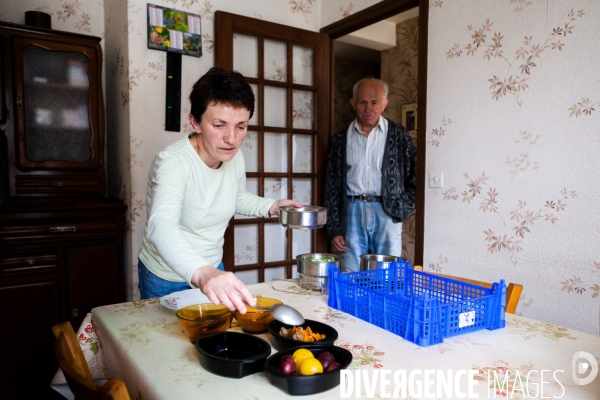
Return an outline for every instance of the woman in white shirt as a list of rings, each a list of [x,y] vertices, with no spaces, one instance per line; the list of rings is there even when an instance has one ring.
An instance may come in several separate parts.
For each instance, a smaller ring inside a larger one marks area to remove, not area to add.
[[[190,95],[191,109],[189,117],[194,133],[188,134],[166,148],[156,156],[148,177],[147,206],[148,219],[139,258],[139,287],[142,299],[163,296],[176,291],[197,287],[215,304],[224,304],[230,309],[245,312],[244,302],[255,306],[255,300],[246,287],[233,273],[223,271],[222,256],[225,230],[234,213],[259,217],[278,215],[278,207],[290,205],[301,207],[297,201],[268,199],[245,192],[245,163],[240,147],[247,133],[248,123],[254,112],[254,94],[242,75],[234,71],[212,68],[196,82]]]

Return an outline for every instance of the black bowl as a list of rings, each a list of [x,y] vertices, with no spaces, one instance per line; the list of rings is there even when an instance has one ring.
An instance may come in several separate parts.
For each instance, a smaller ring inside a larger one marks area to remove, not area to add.
[[[270,322],[268,329],[272,339],[272,345],[279,351],[295,347],[309,347],[316,344],[326,344],[333,345],[338,336],[338,332],[330,326],[314,320],[308,320],[308,318],[302,326],[305,330],[309,326],[314,333],[325,334],[326,338],[316,342],[304,342],[279,336],[280,327],[284,327],[288,329],[292,328],[293,326],[285,324],[277,320]]]
[[[351,352],[343,348],[331,345],[319,344],[316,343],[309,347],[302,346],[281,351],[274,354],[267,359],[264,366],[270,383],[290,395],[308,395],[323,392],[332,389],[340,384],[340,370],[348,367],[352,361],[353,357]],[[323,352],[328,351],[332,353],[339,364],[340,368],[336,370],[308,376],[296,375],[285,375],[279,368],[279,361],[285,355],[291,355],[298,349],[304,347],[311,351],[316,358]]]
[[[208,371],[221,376],[236,378],[240,378],[264,370],[264,362],[271,353],[271,347],[268,342],[258,337],[238,332],[230,332],[228,331],[202,337],[194,344],[200,355],[200,363]]]

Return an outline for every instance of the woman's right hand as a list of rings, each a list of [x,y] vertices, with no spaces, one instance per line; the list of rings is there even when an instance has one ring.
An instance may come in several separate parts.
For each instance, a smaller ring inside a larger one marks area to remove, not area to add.
[[[232,311],[237,310],[242,314],[246,314],[246,304],[252,306],[256,305],[256,300],[244,284],[234,273],[221,271],[215,268],[211,265],[207,265],[197,269],[192,276],[192,283],[200,288],[200,289],[210,300],[214,304],[222,304]]]

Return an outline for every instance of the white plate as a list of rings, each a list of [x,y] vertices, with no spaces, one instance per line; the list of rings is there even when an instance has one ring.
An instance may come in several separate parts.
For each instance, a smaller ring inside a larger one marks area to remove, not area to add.
[[[172,293],[166,296],[160,297],[160,304],[166,308],[174,310],[178,310],[189,305],[195,304],[212,303],[207,296],[203,294],[200,289],[189,289],[182,291]]]

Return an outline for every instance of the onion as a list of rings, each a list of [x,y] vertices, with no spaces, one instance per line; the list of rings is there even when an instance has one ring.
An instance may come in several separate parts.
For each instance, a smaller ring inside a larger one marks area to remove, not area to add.
[[[326,352],[321,353],[318,357],[319,362],[320,361],[322,365],[324,370],[327,370],[328,367],[331,363],[336,362],[335,358],[331,352],[326,351]]]
[[[284,374],[289,375],[293,375],[296,371],[296,365],[295,361],[292,357],[291,355],[285,355],[280,359],[279,364],[279,368]]]

